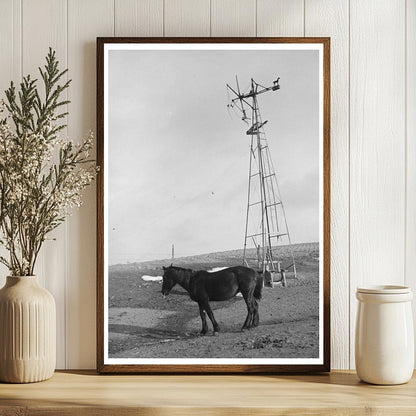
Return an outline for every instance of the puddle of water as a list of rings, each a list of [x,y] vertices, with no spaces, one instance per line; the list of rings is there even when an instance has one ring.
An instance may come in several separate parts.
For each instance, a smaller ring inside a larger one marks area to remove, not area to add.
[[[110,325],[129,325],[141,327],[146,328],[153,328],[157,326],[160,322],[160,320],[165,319],[170,316],[175,314],[175,311],[169,311],[153,309],[143,308],[119,308],[113,307],[109,309],[108,317]]]

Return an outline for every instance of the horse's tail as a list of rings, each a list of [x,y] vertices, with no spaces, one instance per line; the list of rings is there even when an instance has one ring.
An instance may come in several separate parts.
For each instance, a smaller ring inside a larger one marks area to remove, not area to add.
[[[254,297],[256,300],[260,300],[262,296],[263,280],[263,274],[259,273],[256,272],[256,285],[254,291]]]

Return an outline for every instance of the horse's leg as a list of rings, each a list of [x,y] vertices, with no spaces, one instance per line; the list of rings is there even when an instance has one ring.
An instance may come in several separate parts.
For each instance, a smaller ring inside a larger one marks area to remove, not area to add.
[[[208,328],[206,318],[206,314],[205,314],[202,302],[198,302],[200,314],[201,319],[202,323],[202,329],[200,333],[203,335],[204,335],[208,332]]]
[[[253,301],[252,303],[253,297],[253,290],[250,292],[252,293],[244,291],[243,296],[244,299],[246,303],[248,313],[245,321],[243,325],[242,330],[250,328],[252,323],[252,319],[254,312]]]
[[[218,324],[216,321],[209,303],[210,302],[206,301],[204,303],[204,308],[208,315],[212,323],[213,327],[214,333],[219,332],[220,329]]]
[[[249,324],[253,327],[257,327],[259,323],[259,314],[258,309],[259,305],[256,299],[253,300],[254,312],[252,317],[251,324]]]
[[[253,314],[253,307],[251,303],[248,299],[243,299],[246,301],[247,309],[247,316],[242,328],[241,328],[242,330],[250,328],[251,324],[251,318]]]
[[[252,313],[250,318],[250,322],[248,323],[248,327],[250,328],[254,326],[254,322],[256,309],[255,302],[253,298],[252,303]]]
[[[247,309],[248,311],[246,319],[243,325],[242,330],[247,329],[249,328],[249,324],[251,316],[250,310],[247,304]]]

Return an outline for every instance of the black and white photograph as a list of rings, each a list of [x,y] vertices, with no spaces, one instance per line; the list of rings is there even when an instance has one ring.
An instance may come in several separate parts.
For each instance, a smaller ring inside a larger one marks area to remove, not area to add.
[[[211,44],[163,43],[111,43],[104,47],[104,228],[104,364],[199,364],[318,365],[324,363],[323,274],[324,203],[323,174],[323,45],[318,43],[215,43]]]

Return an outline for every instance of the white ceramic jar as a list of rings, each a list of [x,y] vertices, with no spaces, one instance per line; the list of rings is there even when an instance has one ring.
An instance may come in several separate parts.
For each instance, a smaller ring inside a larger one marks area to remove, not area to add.
[[[356,295],[359,302],[356,329],[355,352],[355,361],[357,373],[360,379],[368,383],[388,385],[407,383],[412,376],[414,365],[414,338],[411,302],[413,295],[410,288],[403,286],[374,286],[366,288],[358,288]]]

